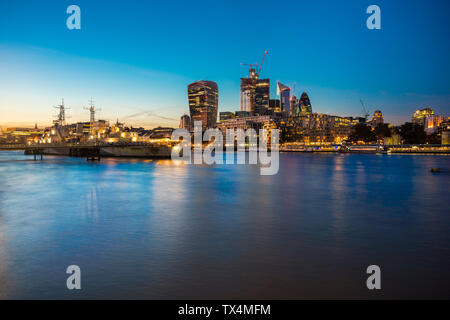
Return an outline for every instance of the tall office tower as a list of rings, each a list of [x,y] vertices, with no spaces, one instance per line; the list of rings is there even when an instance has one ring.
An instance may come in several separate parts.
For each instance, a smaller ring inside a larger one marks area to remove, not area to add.
[[[290,113],[290,88],[284,85],[279,82],[277,82],[277,95],[281,96],[280,97],[281,105],[281,111],[289,115]]]
[[[384,122],[383,116],[381,111],[380,110],[376,110],[374,113],[371,123],[373,127],[375,127],[379,124],[383,124]]]
[[[240,111],[252,112],[251,111],[252,107],[252,103],[251,98],[254,93],[254,83],[255,79],[253,78],[241,78],[241,93],[240,97],[241,101]]]
[[[295,116],[299,114],[299,101],[295,95],[294,94],[291,98],[290,103],[290,116]]]
[[[312,113],[312,108],[310,100],[306,92],[303,92],[299,101],[299,112],[303,115],[307,115]]]
[[[270,79],[259,79],[259,74],[257,74],[255,69],[251,67],[249,70],[249,76],[246,78],[241,78],[241,106],[240,111],[244,111],[248,112],[253,115],[256,114],[264,114],[269,107],[270,93]]]
[[[190,115],[184,114],[185,115],[181,116],[180,123],[180,127],[181,129],[185,129],[189,131],[191,130],[191,120],[189,116]]]
[[[254,114],[257,115],[261,115],[265,114],[269,107],[270,95],[270,79],[257,79],[256,82],[255,94],[254,109]]]
[[[269,102],[269,110],[273,111],[274,112],[281,112],[281,107],[280,100],[278,99],[270,99]]]
[[[216,126],[217,121],[218,109],[218,87],[215,82],[202,80],[203,81],[198,81],[188,85],[188,98],[191,121],[191,125],[193,129],[194,121],[201,121],[203,130]]]
[[[270,79],[243,78],[241,78],[241,106],[240,110],[249,112],[252,114],[263,114],[265,110],[269,109],[270,91]]]

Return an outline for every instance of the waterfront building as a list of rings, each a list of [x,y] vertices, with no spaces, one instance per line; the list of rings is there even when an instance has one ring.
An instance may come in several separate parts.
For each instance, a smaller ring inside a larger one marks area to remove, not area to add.
[[[39,129],[35,124],[35,128],[29,128],[17,127],[7,128],[1,135],[5,143],[18,143],[22,144],[34,142],[38,141],[44,132],[44,129]]]
[[[376,110],[373,115],[373,117],[371,123],[372,127],[375,127],[379,125],[384,123],[383,115],[381,111],[380,110]]]
[[[246,111],[236,111],[235,114],[235,118],[242,118],[249,117],[251,115],[250,112]]]
[[[279,82],[277,82],[277,95],[280,96],[281,108],[281,112],[285,112],[288,116],[290,113],[290,93],[291,89],[287,86],[286,86]]]
[[[439,131],[440,126],[444,121],[444,117],[439,115],[431,115],[433,116],[428,116],[424,118],[424,129],[427,134],[432,134],[438,131]]]
[[[202,129],[205,130],[208,128],[214,127],[217,122],[218,108],[218,87],[215,82],[203,80],[192,83],[188,85],[188,97],[191,122],[192,127],[195,121],[202,121]]]
[[[217,127],[222,133],[225,139],[226,137],[226,129],[234,130],[241,129],[243,130],[252,129],[256,130],[257,134],[259,134],[259,130],[262,129],[272,128],[276,128],[275,121],[274,123],[273,117],[266,115],[261,116],[251,116],[231,119],[217,124]],[[266,133],[271,137],[270,136],[270,132]],[[267,136],[264,138],[267,139]]]
[[[450,145],[450,131],[444,131],[442,132],[441,143],[443,145]]]
[[[313,114],[279,118],[276,120],[277,126],[280,131],[280,139],[284,142],[297,142],[307,144],[327,144],[334,143],[339,144],[346,140],[351,133],[351,128],[356,124],[352,117],[342,117],[324,114],[312,113]]]
[[[415,111],[412,117],[412,122],[416,124],[423,125],[424,127],[425,123],[425,119],[434,115],[434,111],[429,107],[423,109]]]
[[[174,128],[166,127],[158,127],[153,129],[152,129],[150,133],[149,134],[149,138],[152,139],[171,139],[172,134],[175,129]]]
[[[235,114],[232,112],[220,112],[219,114],[220,118],[220,122],[222,122],[230,120],[235,118]]]
[[[352,126],[359,124],[362,124],[366,122],[366,119],[363,117],[344,117],[349,121]]]

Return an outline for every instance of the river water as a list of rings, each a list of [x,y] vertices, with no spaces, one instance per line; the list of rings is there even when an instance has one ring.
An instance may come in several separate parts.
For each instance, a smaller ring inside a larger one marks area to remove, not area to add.
[[[201,299],[410,298],[450,298],[450,157],[420,155],[280,154],[280,172],[274,176],[261,176],[257,165],[190,166],[165,160],[102,159],[101,163],[87,163],[85,159],[45,156],[43,161],[36,161],[20,152],[0,152],[0,298],[78,299],[82,298]],[[368,265],[380,265],[382,290],[370,292],[366,286]],[[68,290],[66,269],[70,264],[81,267],[81,290]],[[430,173],[432,167],[442,168],[441,174]]]

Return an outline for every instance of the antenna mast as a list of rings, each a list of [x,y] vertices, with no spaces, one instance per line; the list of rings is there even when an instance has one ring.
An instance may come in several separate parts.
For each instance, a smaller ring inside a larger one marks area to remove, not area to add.
[[[97,111],[101,111],[101,109],[96,109],[94,102],[91,97],[91,99],[89,101],[89,107],[84,107],[84,109],[89,111],[90,113],[90,132],[91,136],[94,132],[95,116],[95,115]]]
[[[61,126],[64,126],[66,123],[66,119],[65,110],[71,108],[66,108],[64,103],[64,99],[62,99],[62,103],[61,104],[54,107],[55,108],[59,110],[59,111],[58,115],[54,116],[58,119],[53,122]]]

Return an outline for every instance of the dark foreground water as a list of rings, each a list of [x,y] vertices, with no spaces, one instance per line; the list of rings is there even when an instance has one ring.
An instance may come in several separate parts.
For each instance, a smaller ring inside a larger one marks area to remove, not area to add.
[[[154,298],[187,299],[246,298],[263,299],[342,298],[450,298],[450,156],[291,154],[281,154],[279,175],[261,177],[257,166],[239,166],[199,167],[176,164],[170,161],[112,160],[103,159],[101,163],[88,163],[83,159],[49,157],[36,162],[18,152],[0,152],[0,298]],[[382,291],[374,292],[366,289],[366,267],[373,264],[380,265],[382,273]],[[66,287],[66,267],[73,264],[80,265],[82,274],[82,291],[69,291]],[[443,168],[440,174],[431,174],[431,167]]]

